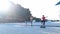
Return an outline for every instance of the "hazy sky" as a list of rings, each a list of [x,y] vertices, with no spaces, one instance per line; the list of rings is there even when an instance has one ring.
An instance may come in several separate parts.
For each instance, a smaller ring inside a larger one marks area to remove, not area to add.
[[[59,15],[60,11],[59,13],[60,9],[59,11],[60,7],[60,5],[56,6],[55,4],[60,1],[58,0],[11,0],[15,3],[17,3],[21,5],[26,8],[29,8],[33,16],[36,17],[41,18],[43,14],[48,18],[46,19],[60,19],[59,17],[60,17]]]
[[[60,19],[59,16],[60,18],[59,13],[60,15],[60,12],[59,8],[60,10],[60,5],[56,6],[55,4],[60,1],[58,0],[8,0],[11,1],[17,4],[17,3],[24,7],[25,8],[29,8],[33,16],[36,17],[41,18],[43,14],[44,15],[45,15],[47,19],[54,19],[52,20],[56,19]]]

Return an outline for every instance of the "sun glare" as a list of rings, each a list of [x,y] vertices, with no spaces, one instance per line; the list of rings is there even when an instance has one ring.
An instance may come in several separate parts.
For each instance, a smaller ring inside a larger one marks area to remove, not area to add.
[[[0,11],[7,11],[9,9],[10,5],[9,1],[7,0],[0,0]]]

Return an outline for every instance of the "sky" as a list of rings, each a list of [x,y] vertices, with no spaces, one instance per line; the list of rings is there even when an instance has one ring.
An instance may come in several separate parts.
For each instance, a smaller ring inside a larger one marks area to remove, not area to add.
[[[23,7],[25,8],[29,8],[31,12],[32,16],[39,18],[41,18],[43,14],[44,16],[45,14],[46,19],[48,19],[52,20],[50,19],[55,20],[60,20],[60,12],[59,8],[60,10],[60,5],[57,5],[56,7],[56,5],[60,0],[8,0],[14,2],[15,4],[19,4]]]

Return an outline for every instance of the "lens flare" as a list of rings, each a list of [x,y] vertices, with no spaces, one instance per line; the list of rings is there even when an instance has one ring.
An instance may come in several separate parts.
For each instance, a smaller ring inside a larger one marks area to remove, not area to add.
[[[9,1],[7,0],[0,0],[0,11],[7,11],[9,9],[10,5]]]

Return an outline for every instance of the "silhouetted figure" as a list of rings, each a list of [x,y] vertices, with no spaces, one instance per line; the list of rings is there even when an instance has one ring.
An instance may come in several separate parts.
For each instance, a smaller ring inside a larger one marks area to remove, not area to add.
[[[27,25],[27,21],[25,19],[26,27]]]
[[[33,16],[30,17],[31,26],[32,26]]]

